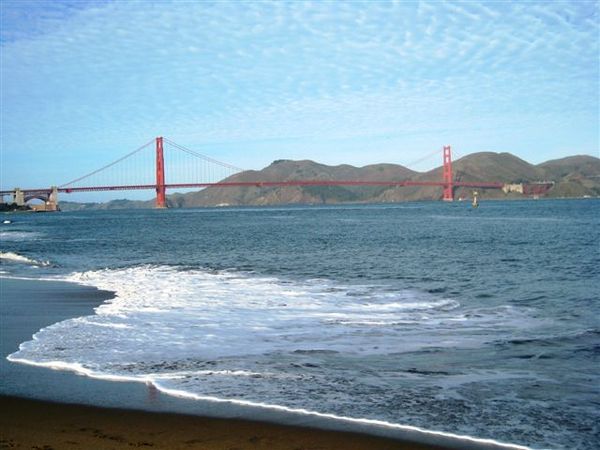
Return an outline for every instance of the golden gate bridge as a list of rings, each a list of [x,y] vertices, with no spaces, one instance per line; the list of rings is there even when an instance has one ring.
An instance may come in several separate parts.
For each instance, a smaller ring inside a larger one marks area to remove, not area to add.
[[[385,186],[394,187],[417,186],[436,186],[443,189],[443,201],[453,201],[455,188],[462,187],[478,189],[503,189],[506,184],[499,182],[468,182],[455,180],[453,175],[451,146],[443,146],[443,164],[442,179],[438,181],[394,180],[350,180],[310,179],[247,181],[232,180],[231,176],[245,171],[240,168],[209,157],[162,137],[156,137],[135,150],[112,162],[64,184],[45,188],[18,188],[0,191],[0,196],[11,196],[14,204],[21,206],[34,199],[44,201],[44,211],[58,210],[58,195],[86,192],[140,190],[154,190],[156,194],[156,208],[167,208],[166,189],[249,187],[333,186]],[[170,151],[165,151],[167,145]]]

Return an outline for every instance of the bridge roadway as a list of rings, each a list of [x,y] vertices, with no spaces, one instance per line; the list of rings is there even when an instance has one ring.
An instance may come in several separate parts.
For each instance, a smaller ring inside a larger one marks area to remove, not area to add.
[[[418,186],[428,186],[445,187],[448,183],[441,181],[412,181],[408,180],[398,181],[374,181],[352,180],[289,180],[285,181],[260,181],[238,182],[194,183],[164,184],[164,188],[169,189],[220,187],[281,187],[304,186],[386,186],[395,187]],[[72,187],[60,187],[56,189],[60,193],[68,193],[106,191],[141,190],[157,190],[157,184],[146,184],[144,185],[119,185]],[[497,182],[466,182],[456,181],[451,183],[451,187],[463,187],[489,189],[503,189],[504,183]],[[43,188],[39,189],[20,189],[25,195],[46,194],[51,192],[53,188]],[[0,191],[0,195],[13,195],[14,190]]]

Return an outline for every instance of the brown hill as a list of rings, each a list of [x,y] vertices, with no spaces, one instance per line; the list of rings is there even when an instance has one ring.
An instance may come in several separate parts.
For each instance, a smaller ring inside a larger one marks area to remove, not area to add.
[[[542,163],[537,166],[545,172],[548,176],[559,177],[564,177],[573,174],[578,174],[585,177],[592,177],[600,175],[600,159],[587,155],[577,155],[549,161]]]
[[[560,159],[548,161],[537,166],[545,172],[547,178],[556,181],[554,188],[547,195],[551,197],[567,197],[600,196],[600,159],[585,155],[578,155]]]
[[[265,205],[272,204],[361,202],[371,201],[388,188],[384,187],[309,186],[308,186],[301,187],[249,187],[209,188],[202,191],[186,194],[180,197],[186,207],[220,205]],[[246,171],[232,176],[222,181],[235,182],[310,180],[363,180],[368,181],[379,180],[386,181],[412,179],[419,174],[400,165],[388,164],[377,164],[358,168],[350,165],[329,166],[309,161],[277,160],[261,171]]]

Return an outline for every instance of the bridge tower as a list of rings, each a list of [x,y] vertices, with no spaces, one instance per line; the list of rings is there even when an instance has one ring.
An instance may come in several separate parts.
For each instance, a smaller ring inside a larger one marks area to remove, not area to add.
[[[449,145],[443,147],[443,180],[444,184],[443,199],[445,201],[453,201],[453,178],[452,167],[451,152],[451,148]]]
[[[156,204],[155,208],[167,208],[166,201],[165,174],[164,169],[163,137],[157,137],[156,140]]]

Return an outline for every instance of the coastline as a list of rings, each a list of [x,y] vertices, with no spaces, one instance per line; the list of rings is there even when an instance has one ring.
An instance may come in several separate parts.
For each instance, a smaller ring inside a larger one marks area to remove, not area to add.
[[[169,206],[168,209],[185,210],[190,210],[252,208],[262,208],[266,209],[273,208],[316,207],[338,206],[342,207],[346,206],[385,205],[401,205],[419,203],[444,203],[438,199],[428,199],[414,200],[410,200],[392,201],[385,202],[377,201],[352,201],[336,202],[314,203],[283,203],[261,204],[224,204],[189,206]],[[600,200],[600,196],[548,197],[544,196],[536,198],[532,197],[486,197],[485,196],[478,198],[482,201],[538,202],[539,201],[557,201],[572,200],[577,201]],[[65,202],[69,205],[65,209],[58,212],[104,211],[119,210],[153,210],[155,206],[101,208],[100,205],[106,205],[111,201],[96,203],[97,206],[86,208],[78,208],[77,205],[86,205],[86,203],[72,202]],[[470,197],[461,199],[457,198],[451,203],[469,203]],[[149,202],[153,199],[139,201],[142,202]],[[126,201],[136,202],[136,200],[128,200]]]
[[[401,430],[337,420],[244,407],[227,403],[213,403],[172,397],[139,382],[118,382],[93,379],[68,372],[9,362],[5,357],[17,350],[19,344],[30,339],[39,329],[67,318],[93,314],[93,308],[112,297],[112,293],[67,282],[0,278],[1,313],[0,318],[2,359],[0,365],[2,380],[0,387],[0,428],[3,444],[49,445],[54,448],[101,447],[110,439],[111,448],[150,445],[155,448],[271,448],[275,449],[294,448],[403,448],[426,449],[455,448],[519,448],[515,446],[504,446],[491,442],[472,441],[415,430]],[[31,423],[36,423],[36,433],[31,432]],[[202,437],[198,437],[198,430],[202,430]]]

